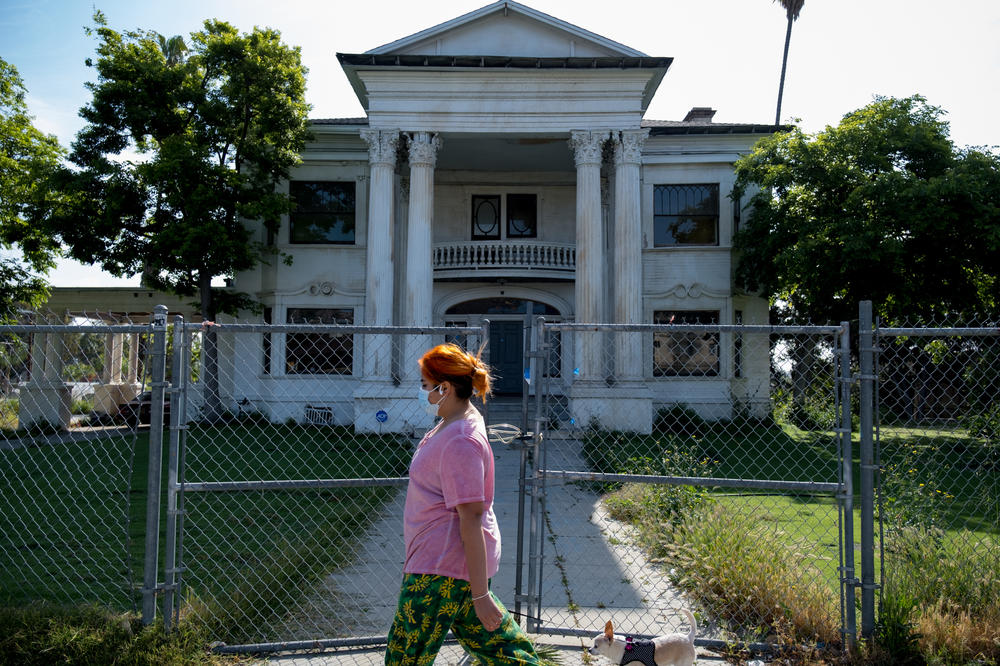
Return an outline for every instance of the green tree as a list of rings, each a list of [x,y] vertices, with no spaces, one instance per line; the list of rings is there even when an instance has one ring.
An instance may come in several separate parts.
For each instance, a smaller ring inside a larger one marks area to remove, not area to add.
[[[116,32],[99,11],[94,16],[97,39],[96,82],[87,85],[94,97],[80,112],[87,123],[73,144],[70,158],[79,170],[64,173],[72,199],[51,221],[74,258],[86,263],[97,263],[116,276],[143,274],[146,284],[185,296],[199,295],[202,316],[206,319],[254,305],[248,296],[212,288],[213,278],[231,277],[273,257],[264,243],[256,239],[244,220],[260,220],[268,230],[276,231],[281,214],[290,210],[289,198],[275,187],[298,161],[308,135],[305,72],[298,48],[284,45],[277,30],[257,28],[243,35],[226,22],[208,19],[187,45],[178,37],[167,39],[152,31]],[[206,335],[206,396],[217,395],[215,334]],[[209,416],[218,411],[214,403],[207,403]]]
[[[0,260],[0,316],[7,316],[18,303],[37,308],[46,299],[49,287],[42,276],[55,265],[59,244],[39,223],[48,215],[58,195],[49,187],[51,176],[58,167],[64,152],[54,136],[45,134],[35,127],[25,102],[26,90],[16,68],[0,58],[0,249],[5,255]]]
[[[954,148],[941,109],[929,105],[920,95],[906,98],[877,98],[870,104],[845,116],[840,123],[812,136],[795,129],[765,138],[735,164],[734,201],[748,195],[750,216],[733,241],[738,254],[735,276],[738,286],[767,295],[783,314],[818,323],[855,319],[859,300],[872,300],[877,314],[889,321],[930,322],[996,319],[1000,296],[1000,157],[986,149]]]
[[[788,54],[793,23],[798,17],[804,4],[804,0],[775,0],[786,10],[787,23],[786,34],[784,44],[782,64],[780,77],[775,120],[775,125],[780,125],[780,116],[787,64]]]

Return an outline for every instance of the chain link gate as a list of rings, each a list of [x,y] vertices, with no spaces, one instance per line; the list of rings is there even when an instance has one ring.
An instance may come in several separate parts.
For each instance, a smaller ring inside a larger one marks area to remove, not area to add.
[[[384,645],[395,608],[402,564],[402,506],[412,448],[433,420],[416,398],[420,377],[416,359],[430,346],[449,340],[475,350],[488,334],[488,326],[420,328],[355,326],[335,321],[336,313],[318,312],[287,324],[174,324],[173,375],[180,380],[172,391],[168,494],[167,590],[176,590],[177,598],[165,600],[164,613],[177,619],[181,606],[207,624],[213,639],[227,644],[219,652],[267,651]]]
[[[153,598],[155,582],[145,591],[151,554],[143,515],[159,505],[150,469],[159,469],[159,461],[150,452],[155,433],[145,428],[157,411],[150,390],[150,371],[155,362],[156,323],[107,312],[55,313],[20,311],[6,315],[0,329],[0,544],[0,600],[5,606],[17,607],[41,601],[62,605],[97,604],[118,611],[138,612],[144,597]]]
[[[679,322],[667,325],[549,324],[539,317],[533,330],[528,376],[538,379],[533,398],[533,469],[526,477],[529,496],[527,584],[517,599],[526,605],[529,630],[540,634],[594,636],[610,618],[620,632],[649,637],[674,631],[687,622],[677,611],[688,607],[699,616],[699,645],[720,648],[736,643],[769,650],[768,640],[834,645],[854,641],[854,516],[851,459],[851,364],[849,327],[727,325]],[[651,365],[642,351],[654,351]]]

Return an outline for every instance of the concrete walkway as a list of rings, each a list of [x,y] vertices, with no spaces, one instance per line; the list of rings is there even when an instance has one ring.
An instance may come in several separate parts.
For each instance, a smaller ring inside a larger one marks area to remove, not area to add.
[[[597,635],[608,619],[614,620],[618,633],[657,634],[686,629],[683,617],[674,610],[684,604],[658,567],[648,565],[640,550],[632,545],[628,528],[608,517],[595,493],[576,484],[561,484],[548,488],[541,617],[545,627],[561,627]],[[320,636],[384,636],[391,623],[399,590],[403,552],[401,516],[405,493],[400,491],[358,543],[357,563],[328,577],[288,620],[284,640],[307,640]],[[499,573],[493,580],[492,588],[511,612],[514,607],[520,450],[494,442],[497,481],[494,507],[502,534],[503,551]],[[384,649],[340,649],[311,654],[274,655],[263,663],[287,666],[381,665]],[[591,638],[543,634],[533,636],[536,644],[556,647],[564,666],[592,662],[585,650]],[[569,439],[549,441],[549,465],[559,469],[586,469],[578,455],[579,441]],[[436,664],[458,664],[465,654],[457,644],[444,647]],[[526,591],[528,576],[525,568],[523,586]],[[525,514],[527,520],[529,501],[525,500]],[[337,617],[328,613],[336,607]]]

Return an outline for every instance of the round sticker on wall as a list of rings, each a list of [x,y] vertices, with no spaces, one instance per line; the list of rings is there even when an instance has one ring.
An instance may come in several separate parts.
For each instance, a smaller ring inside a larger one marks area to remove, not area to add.
[[[382,410],[378,410],[375,415],[376,420],[381,423],[387,422],[388,417],[387,411]]]

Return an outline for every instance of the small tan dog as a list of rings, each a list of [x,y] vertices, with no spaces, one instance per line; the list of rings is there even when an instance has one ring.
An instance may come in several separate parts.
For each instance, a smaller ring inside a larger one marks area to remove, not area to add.
[[[595,637],[593,645],[589,650],[590,654],[605,656],[615,664],[623,665],[638,661],[648,666],[692,666],[696,656],[694,641],[697,630],[697,625],[693,614],[686,609],[682,609],[690,622],[690,630],[688,635],[677,633],[657,637],[651,640],[641,640],[615,634],[612,621],[606,623],[604,633]]]

